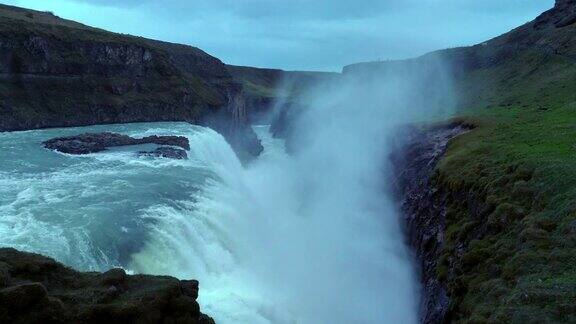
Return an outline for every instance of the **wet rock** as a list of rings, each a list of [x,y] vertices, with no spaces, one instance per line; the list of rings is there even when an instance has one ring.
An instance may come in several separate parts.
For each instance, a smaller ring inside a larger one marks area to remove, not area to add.
[[[175,317],[182,317],[186,316],[186,310],[190,309],[194,312],[199,312],[200,308],[198,303],[196,302],[194,298],[187,296],[180,296],[172,301],[168,307],[170,307],[175,315]]]
[[[198,295],[198,282],[194,280],[181,281],[175,278],[163,276],[127,275],[123,269],[113,269],[104,273],[88,272],[84,273],[75,271],[41,255],[26,253],[7,248],[0,248],[0,269],[5,269],[11,278],[7,287],[0,289],[0,323],[174,323],[213,324],[214,322],[209,316],[202,314],[196,299]]]
[[[64,153],[73,154],[86,154],[98,152],[106,150],[106,146],[101,143],[85,141],[81,139],[74,139],[70,138],[68,139],[62,138],[48,141],[44,143],[44,147],[46,148]]]
[[[138,152],[138,156],[143,156],[160,158],[183,159],[187,159],[188,157],[186,151],[183,150],[170,147],[160,147],[152,151],[142,151]]]
[[[8,286],[10,282],[11,278],[9,270],[9,266],[5,263],[4,262],[0,262],[0,288],[2,288]]]
[[[120,289],[115,286],[110,286],[102,295],[98,300],[98,303],[107,303],[111,302],[115,299],[121,295],[121,293]]]
[[[254,131],[251,126],[235,123],[231,123],[230,120],[221,114],[215,114],[205,119],[201,124],[202,126],[209,127],[221,134],[230,145],[237,155],[240,160],[244,163],[249,162],[262,153],[264,149],[261,142]]]
[[[436,127],[423,131],[415,128],[406,129],[403,135],[404,143],[398,147],[392,158],[394,172],[390,176],[395,186],[395,193],[401,204],[401,209],[405,217],[405,224],[409,243],[417,256],[420,264],[422,290],[421,311],[421,323],[445,323],[450,301],[444,283],[439,280],[437,275],[439,262],[444,242],[445,222],[446,211],[442,199],[431,184],[431,178],[438,162],[444,153],[450,140],[468,129],[459,124]]]
[[[177,146],[182,148],[186,150],[190,150],[189,140],[185,137],[181,136],[161,136],[151,135],[140,140],[146,143],[151,143],[159,145],[166,145]]]
[[[183,294],[187,296],[194,298],[192,299],[197,299],[199,290],[199,282],[196,280],[182,280],[181,283],[181,289]]]
[[[24,310],[42,301],[47,300],[47,290],[41,283],[25,283],[6,288],[0,291],[0,305],[6,307],[17,309],[22,309]]]
[[[123,284],[126,280],[127,276],[126,272],[122,269],[118,268],[114,269],[112,269],[102,274],[102,284],[105,285],[110,285],[115,286]]]
[[[100,152],[105,150],[110,147],[115,147],[133,145],[148,144],[167,145],[179,147],[186,150],[190,149],[189,141],[186,137],[178,136],[158,136],[154,135],[138,139],[125,135],[107,132],[101,133],[87,133],[75,136],[54,138],[47,141],[43,142],[45,148],[68,154],[74,154],[79,155]]]
[[[40,283],[32,282],[34,283],[23,283],[0,290],[0,322],[5,323],[65,323],[65,310],[64,305],[60,299],[48,296],[47,289]]]

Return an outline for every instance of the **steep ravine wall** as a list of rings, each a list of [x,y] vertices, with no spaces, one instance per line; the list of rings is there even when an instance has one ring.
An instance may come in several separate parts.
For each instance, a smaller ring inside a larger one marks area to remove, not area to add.
[[[405,218],[406,240],[412,248],[420,268],[422,300],[421,323],[575,323],[576,315],[573,270],[575,226],[572,214],[566,215],[566,225],[553,217],[563,216],[562,205],[548,203],[546,195],[538,185],[547,174],[535,171],[534,166],[526,162],[515,160],[511,163],[489,168],[483,168],[458,165],[457,153],[465,142],[483,131],[483,126],[457,137],[466,127],[451,125],[422,130],[414,129],[405,131],[402,137],[406,139],[393,156],[396,193]],[[499,172],[494,182],[482,181],[488,172]],[[497,167],[504,167],[501,174]]]
[[[12,131],[56,127],[82,126],[100,124],[165,121],[183,121],[212,127],[226,137],[238,152],[245,155],[258,155],[263,148],[249,126],[244,95],[241,84],[235,81],[222,62],[197,48],[108,32],[61,19],[52,14],[8,6],[0,5],[0,131]]]
[[[410,127],[402,131],[403,144],[398,147],[392,157],[394,190],[402,212],[405,217],[405,226],[407,241],[415,255],[419,266],[421,282],[421,323],[439,323],[448,322],[450,301],[447,291],[446,283],[439,280],[438,275],[438,261],[442,253],[445,231],[446,202],[447,196],[435,186],[434,173],[437,165],[444,153],[448,144],[451,139],[468,130],[465,126],[458,124],[438,126],[423,130]]]

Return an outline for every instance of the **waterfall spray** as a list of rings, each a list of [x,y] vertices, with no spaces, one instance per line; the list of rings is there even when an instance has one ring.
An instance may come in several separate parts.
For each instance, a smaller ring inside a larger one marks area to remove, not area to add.
[[[145,248],[134,256],[132,267],[141,272],[166,273],[182,277],[197,277],[203,284],[201,299],[204,309],[223,323],[415,323],[418,318],[418,290],[413,268],[403,237],[400,217],[387,193],[384,173],[388,167],[388,157],[395,128],[406,123],[427,119],[439,112],[435,107],[447,108],[448,76],[439,64],[422,67],[397,67],[371,78],[350,76],[310,89],[300,99],[307,106],[293,122],[290,139],[294,152],[286,154],[281,140],[273,140],[265,127],[256,128],[265,146],[263,157],[243,168],[221,136],[209,130],[191,140],[194,154],[214,175],[190,202],[182,202],[183,209],[150,210],[149,216],[157,219]]]

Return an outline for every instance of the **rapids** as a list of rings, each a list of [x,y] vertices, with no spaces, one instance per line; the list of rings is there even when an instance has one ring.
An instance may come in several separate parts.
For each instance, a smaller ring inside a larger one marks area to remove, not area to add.
[[[363,159],[350,163],[335,163],[305,154],[293,157],[285,153],[283,141],[271,137],[266,126],[254,127],[265,148],[264,154],[250,164],[243,166],[223,137],[209,129],[182,123],[143,123],[0,133],[0,246],[9,246],[50,256],[76,269],[101,271],[118,266],[135,273],[146,273],[198,279],[201,284],[199,303],[219,323],[409,323],[417,320],[417,296],[410,259],[404,245],[397,214],[374,178],[374,170],[365,168]],[[137,137],[151,135],[180,135],[189,137],[191,149],[188,160],[158,159],[135,157],[135,146],[82,156],[65,155],[43,149],[39,143],[52,137],[103,131],[117,132]],[[329,153],[324,158],[339,158]],[[345,150],[347,143],[339,143]]]

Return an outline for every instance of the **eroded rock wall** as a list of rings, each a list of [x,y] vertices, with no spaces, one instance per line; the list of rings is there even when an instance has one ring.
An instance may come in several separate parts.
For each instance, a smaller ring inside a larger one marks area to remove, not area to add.
[[[434,186],[432,179],[437,165],[445,151],[449,140],[466,131],[467,127],[457,124],[450,124],[423,130],[415,128],[407,128],[402,131],[403,142],[392,156],[395,192],[404,216],[406,234],[407,240],[415,255],[419,266],[421,285],[421,323],[446,323],[450,302],[445,284],[438,279],[437,267],[444,243],[446,207],[446,196]]]

